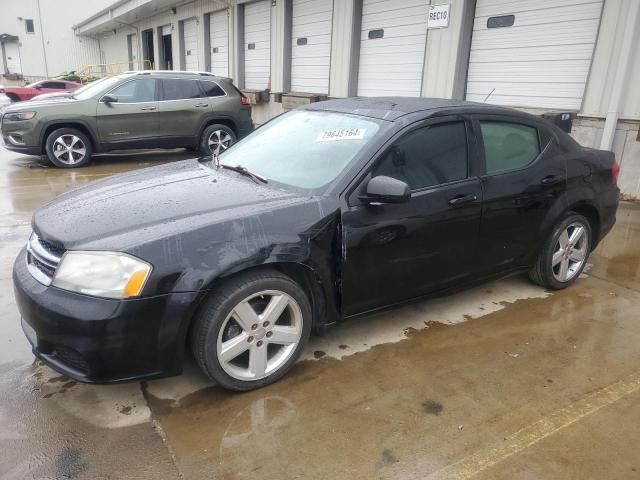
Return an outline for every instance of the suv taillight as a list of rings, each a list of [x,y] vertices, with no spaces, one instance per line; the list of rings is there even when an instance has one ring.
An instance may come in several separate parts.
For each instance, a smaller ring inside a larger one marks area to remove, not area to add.
[[[611,181],[613,185],[617,185],[618,178],[620,170],[620,166],[617,161],[618,160],[614,160],[611,172]]]
[[[241,99],[241,104],[244,105],[248,105],[250,104],[248,98],[244,96],[242,96]]]

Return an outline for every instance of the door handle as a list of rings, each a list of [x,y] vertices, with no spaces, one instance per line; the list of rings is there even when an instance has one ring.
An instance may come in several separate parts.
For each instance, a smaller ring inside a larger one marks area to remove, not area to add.
[[[551,185],[562,182],[564,179],[560,176],[552,175],[548,175],[541,179],[540,183],[544,185]]]
[[[206,103],[199,103],[201,104],[197,104],[194,106],[199,108],[202,107],[208,107],[208,104]]]
[[[144,111],[152,111],[156,110],[156,107],[154,106],[150,106],[146,107],[142,107],[141,110]]]
[[[478,199],[477,198],[476,194],[462,194],[454,197],[450,199],[448,203],[452,206],[458,206],[469,203],[474,202]]]

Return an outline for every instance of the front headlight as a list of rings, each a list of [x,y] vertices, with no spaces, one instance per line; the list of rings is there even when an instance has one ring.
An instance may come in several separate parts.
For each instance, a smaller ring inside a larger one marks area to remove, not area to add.
[[[29,112],[18,112],[8,113],[4,115],[3,120],[6,121],[20,121],[29,120],[35,117],[36,113],[34,110]]]
[[[85,294],[102,297],[123,299],[140,295],[152,269],[151,265],[137,258],[123,253],[111,252],[67,251],[63,257],[53,279],[52,285],[59,288]]]

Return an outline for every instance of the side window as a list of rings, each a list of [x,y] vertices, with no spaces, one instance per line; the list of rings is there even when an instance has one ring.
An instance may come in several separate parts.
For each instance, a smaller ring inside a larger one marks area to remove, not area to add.
[[[168,101],[169,100],[175,100],[199,98],[201,97],[201,92],[197,82],[198,81],[186,79],[162,79],[163,89],[163,93],[162,100]]]
[[[486,169],[487,174],[497,173],[522,168],[529,164],[539,155],[540,151],[537,128],[515,123],[491,121],[480,121],[485,153]]]
[[[412,190],[416,190],[467,178],[468,174],[467,141],[464,122],[453,122],[419,128],[406,134],[395,143],[374,170],[373,174],[389,176],[406,182]]]
[[[117,87],[113,90],[110,93],[118,98],[118,103],[133,103],[152,102],[155,98],[155,88],[156,80],[149,78],[141,78],[130,81]]]
[[[200,81],[200,84],[205,93],[205,97],[214,97],[223,96],[226,94],[222,88],[214,82],[208,81]]]

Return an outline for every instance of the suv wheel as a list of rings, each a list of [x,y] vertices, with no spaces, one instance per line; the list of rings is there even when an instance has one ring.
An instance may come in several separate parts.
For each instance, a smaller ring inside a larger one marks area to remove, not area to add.
[[[262,270],[240,275],[226,282],[210,296],[196,317],[191,336],[191,346],[195,359],[206,375],[222,387],[233,390],[244,391],[266,386],[281,378],[295,363],[309,337],[311,329],[311,308],[308,298],[300,286],[289,277],[278,272]]]
[[[574,283],[584,268],[591,250],[592,240],[592,233],[589,221],[582,215],[570,211],[566,218],[556,225],[550,237],[546,242],[536,263],[529,273],[531,280],[535,283],[551,289],[563,289]]]
[[[208,156],[221,153],[236,142],[236,135],[229,127],[219,124],[215,124],[207,127],[202,134],[200,146],[200,150],[203,155]]]
[[[91,160],[92,148],[91,142],[85,134],[78,130],[71,128],[62,128],[54,131],[47,137],[45,148],[48,158],[55,166],[63,168],[75,168],[85,166]]]

